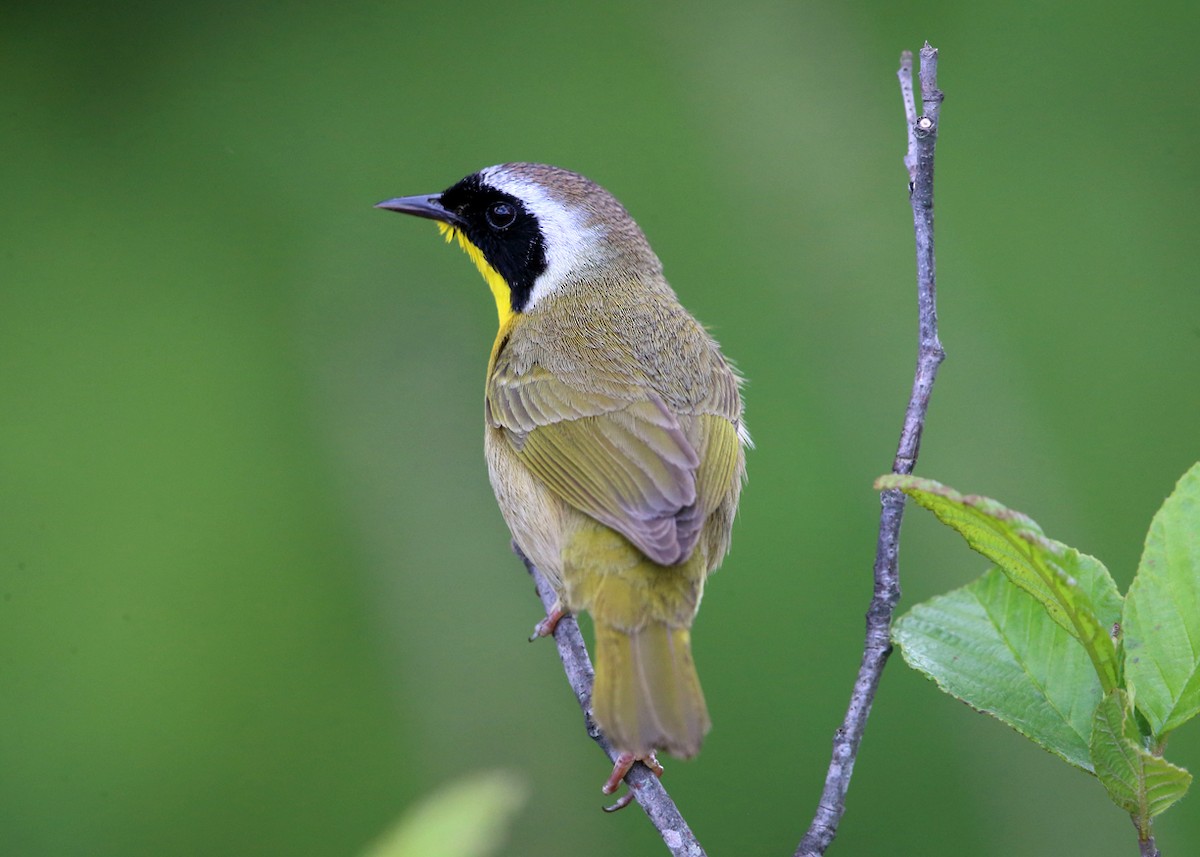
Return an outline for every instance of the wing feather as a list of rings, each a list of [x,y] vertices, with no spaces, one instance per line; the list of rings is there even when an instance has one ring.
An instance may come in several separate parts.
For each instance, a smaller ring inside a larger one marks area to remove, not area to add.
[[[600,392],[583,391],[566,383],[536,363],[519,372],[502,361],[489,380],[487,392],[488,422],[503,430],[517,455],[539,479],[568,503],[623,534],[657,564],[670,565],[686,560],[695,547],[705,520],[728,490],[735,471],[739,447],[734,423],[740,411],[736,380],[728,370],[715,383],[700,407],[718,411],[714,414],[675,414],[654,391],[632,385]]]

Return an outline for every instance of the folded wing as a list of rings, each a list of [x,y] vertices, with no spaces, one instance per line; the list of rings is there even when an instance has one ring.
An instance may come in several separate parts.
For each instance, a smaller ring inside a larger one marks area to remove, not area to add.
[[[536,364],[519,374],[500,366],[487,383],[488,422],[503,430],[514,451],[537,477],[566,502],[621,533],[657,564],[672,565],[686,560],[696,546],[705,520],[729,489],[736,467],[739,442],[732,416],[709,413],[675,414],[654,391],[632,386],[600,393],[579,391]],[[732,376],[720,386],[719,404],[736,408],[736,389],[731,400],[724,387],[736,384]]]

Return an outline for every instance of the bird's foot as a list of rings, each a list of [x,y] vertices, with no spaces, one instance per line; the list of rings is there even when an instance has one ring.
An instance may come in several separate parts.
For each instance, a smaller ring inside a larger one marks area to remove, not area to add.
[[[567,613],[559,603],[556,603],[544,619],[537,623],[532,634],[529,638],[529,642],[533,642],[539,638],[552,635],[558,623]]]
[[[602,788],[602,792],[607,795],[612,794],[619,788],[621,782],[635,763],[639,761],[643,762],[657,777],[661,778],[664,772],[663,766],[658,762],[656,755],[652,752],[645,756],[638,756],[627,752],[620,754],[616,760],[611,774]],[[628,806],[634,797],[634,790],[630,789],[610,806],[604,807],[604,811],[609,813],[618,811]]]

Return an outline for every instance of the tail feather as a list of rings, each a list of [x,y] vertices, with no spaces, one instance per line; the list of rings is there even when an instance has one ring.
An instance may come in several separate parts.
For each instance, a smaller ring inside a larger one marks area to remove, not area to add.
[[[597,619],[595,623],[596,643],[596,673],[593,691],[593,710],[596,721],[618,750],[643,756],[660,748],[684,759],[695,755],[711,724],[691,653],[689,630],[654,620],[629,633]]]

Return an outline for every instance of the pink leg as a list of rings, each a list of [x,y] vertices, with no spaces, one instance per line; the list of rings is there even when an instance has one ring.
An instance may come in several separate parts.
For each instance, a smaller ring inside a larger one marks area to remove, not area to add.
[[[603,794],[612,794],[618,789],[622,780],[637,761],[642,761],[660,779],[665,771],[653,752],[644,757],[638,757],[631,753],[621,753],[615,762],[612,773],[602,788]],[[616,812],[626,807],[633,800],[634,792],[630,789],[612,805],[604,808],[605,812]]]
[[[532,642],[539,638],[552,635],[559,621],[567,614],[561,605],[557,604],[544,619],[537,623],[532,634],[528,640]]]

